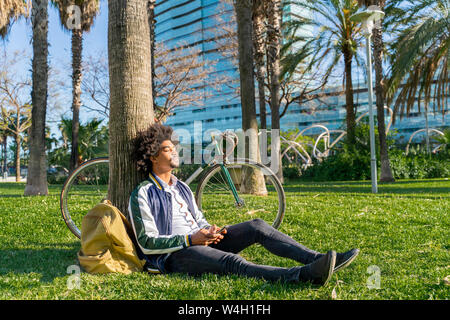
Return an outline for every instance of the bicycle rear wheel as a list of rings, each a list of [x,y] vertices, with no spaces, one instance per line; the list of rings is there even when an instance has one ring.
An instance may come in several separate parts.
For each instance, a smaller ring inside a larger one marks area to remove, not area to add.
[[[60,197],[60,205],[62,216],[66,224],[72,233],[79,238],[81,238],[81,223],[83,216],[103,199],[107,197],[108,192],[109,174],[109,162],[108,158],[97,158],[85,162],[73,171],[66,180],[63,186]]]
[[[196,201],[200,209],[209,223],[221,226],[243,222],[251,219],[258,218],[262,219],[275,228],[279,227],[284,217],[286,203],[284,191],[279,180],[273,172],[268,168],[261,164],[244,159],[240,159],[235,162],[223,165],[231,176],[232,183],[235,187],[239,200],[237,203],[230,185],[227,180],[225,171],[220,164],[216,164],[207,170],[202,177],[198,185],[196,192]],[[261,187],[256,189],[251,186],[258,185]]]

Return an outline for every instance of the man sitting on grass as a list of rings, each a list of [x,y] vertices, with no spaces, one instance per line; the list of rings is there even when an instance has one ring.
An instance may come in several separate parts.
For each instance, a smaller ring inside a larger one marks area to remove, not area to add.
[[[135,152],[138,169],[145,173],[148,179],[139,184],[131,194],[128,211],[137,242],[137,249],[147,261],[147,271],[161,273],[183,273],[191,275],[199,275],[204,273],[233,274],[261,278],[272,281],[299,282],[309,282],[321,285],[325,285],[333,273],[351,263],[359,252],[357,248],[341,254],[331,250],[324,254],[312,250],[298,243],[288,236],[280,232],[260,219],[253,220],[229,226],[221,232],[219,227],[209,224],[197,206],[192,192],[188,186],[173,175],[172,171],[179,166],[179,156],[171,139],[173,131],[171,127],[155,124],[137,138]],[[304,265],[290,268],[285,268],[254,264],[247,261],[237,254],[254,243],[258,243],[275,255],[292,259]]]

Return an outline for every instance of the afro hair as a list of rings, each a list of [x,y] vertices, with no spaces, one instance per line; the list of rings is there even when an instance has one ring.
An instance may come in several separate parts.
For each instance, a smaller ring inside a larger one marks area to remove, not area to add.
[[[145,130],[139,133],[138,134],[135,140],[134,151],[134,158],[137,164],[138,171],[143,172],[146,176],[151,172],[152,168],[152,162],[149,158],[153,156],[157,156],[160,150],[160,146],[164,140],[172,140],[173,129],[169,126],[165,126],[159,123],[155,123]]]

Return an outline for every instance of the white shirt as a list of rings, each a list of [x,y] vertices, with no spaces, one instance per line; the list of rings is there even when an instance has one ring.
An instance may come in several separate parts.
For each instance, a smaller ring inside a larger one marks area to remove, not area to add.
[[[161,184],[166,192],[170,193],[172,197],[172,235],[181,235],[192,234],[198,231],[200,228],[191,213],[189,212],[187,203],[185,201],[181,196],[179,192],[175,187],[177,183],[178,179],[173,175],[171,175],[171,185],[167,184],[159,177]],[[194,200],[195,211],[198,210]]]

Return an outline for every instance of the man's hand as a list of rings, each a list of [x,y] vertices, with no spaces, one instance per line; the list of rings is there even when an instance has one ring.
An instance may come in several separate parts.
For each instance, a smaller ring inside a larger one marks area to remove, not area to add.
[[[220,233],[218,232],[222,229],[216,226],[217,225],[212,225],[211,227],[210,225],[209,231],[210,233],[217,234],[226,234],[227,232],[226,228],[225,230],[224,228]]]
[[[221,229],[216,226],[217,225],[212,225],[208,230],[204,229],[201,229],[197,232],[191,236],[192,245],[202,245],[206,246],[212,244],[212,243],[217,244],[222,238],[223,240],[223,234],[226,233],[226,228],[222,233],[222,234],[216,233]]]

